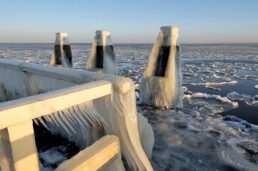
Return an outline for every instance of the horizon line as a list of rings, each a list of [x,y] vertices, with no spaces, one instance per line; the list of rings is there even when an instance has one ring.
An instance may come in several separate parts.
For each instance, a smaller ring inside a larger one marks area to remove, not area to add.
[[[180,42],[182,43],[178,43],[181,44],[258,44],[258,42]],[[0,44],[19,44],[17,43],[24,44],[55,44],[55,42],[0,42]],[[149,43],[145,42],[119,42],[117,43],[112,43],[115,44],[154,44],[155,42],[152,43],[148,42]],[[94,42],[73,42],[71,43],[70,41],[70,44],[91,44]]]

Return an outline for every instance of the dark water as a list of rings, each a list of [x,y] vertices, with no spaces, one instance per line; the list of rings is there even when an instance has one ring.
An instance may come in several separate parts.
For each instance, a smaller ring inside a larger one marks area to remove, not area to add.
[[[195,92],[201,92],[209,94],[214,94],[219,95],[224,97],[229,93],[230,93],[234,91],[240,94],[244,94],[253,96],[257,95],[257,90],[253,87],[258,84],[258,81],[252,80],[243,80],[237,79],[238,83],[239,84],[232,85],[228,85],[216,86],[216,88],[221,88],[222,90],[221,91],[217,91],[210,89],[205,88],[205,86],[195,86],[187,85],[187,87],[190,91]],[[237,103],[238,101],[238,107],[231,110],[220,113],[220,114],[224,116],[227,115],[233,115],[243,119],[251,123],[258,125],[258,107],[254,106],[247,105],[245,102],[236,100]],[[236,74],[241,75],[258,75],[258,73],[254,71],[241,70]]]
[[[216,88],[220,88],[223,90],[221,91],[217,91],[210,89],[205,88],[205,86],[195,86],[187,85],[187,87],[190,91],[195,92],[201,92],[209,94],[215,94],[223,96],[225,96],[229,93],[233,92],[234,91],[240,94],[244,94],[254,96],[257,94],[257,90],[253,87],[258,84],[258,81],[250,80],[237,80],[238,82],[238,84],[232,85],[226,85],[216,86]]]
[[[227,111],[226,111],[220,114],[224,116],[229,115],[233,115],[249,122],[250,123],[257,125],[258,125],[258,107],[246,105],[246,103],[242,101],[237,101],[239,106],[240,107]]]

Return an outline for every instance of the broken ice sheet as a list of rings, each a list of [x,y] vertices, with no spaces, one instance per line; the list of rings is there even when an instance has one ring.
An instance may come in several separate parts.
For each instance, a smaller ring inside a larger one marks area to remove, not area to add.
[[[238,104],[237,102],[233,102],[227,98],[226,97],[222,97],[218,95],[211,95],[204,93],[199,93],[194,93],[191,95],[184,95],[184,108],[186,108],[198,111],[203,114],[211,114],[220,113],[234,108],[238,106]]]
[[[258,106],[258,97],[257,95],[255,96],[248,95],[244,94],[240,94],[234,91],[232,92],[227,94],[227,97],[232,100],[236,100],[245,102],[248,105],[254,106]]]

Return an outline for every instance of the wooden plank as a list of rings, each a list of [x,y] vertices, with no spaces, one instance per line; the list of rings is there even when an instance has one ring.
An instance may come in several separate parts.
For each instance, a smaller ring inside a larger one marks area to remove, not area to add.
[[[33,96],[27,97],[21,99],[0,103],[0,129],[3,129],[9,126],[25,122],[51,113],[79,104],[92,100],[111,94],[111,83],[107,81],[98,81],[63,89]]]
[[[9,140],[11,148],[12,157],[14,169],[16,171],[23,171],[28,170],[39,171],[40,169],[38,155],[35,141],[34,136],[33,124],[32,120],[19,124],[7,128],[9,136]]]
[[[80,170],[95,171],[101,169],[108,165],[113,161],[119,157],[121,161],[121,155],[120,151],[119,140],[116,136],[112,135],[108,135],[100,139],[92,145],[81,151],[71,159],[66,161],[59,166],[56,170],[59,171],[82,171]]]
[[[7,171],[13,171],[14,169],[13,161],[12,157],[10,141],[9,142],[9,137],[7,128],[0,130],[0,148],[1,152],[0,157],[1,158],[0,162],[0,166],[2,170]]]

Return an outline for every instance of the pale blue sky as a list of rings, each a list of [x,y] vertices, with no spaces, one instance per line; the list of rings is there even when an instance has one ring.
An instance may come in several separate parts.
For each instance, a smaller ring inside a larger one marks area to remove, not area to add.
[[[111,35],[114,43],[154,43],[158,35],[160,26],[164,26],[170,25],[179,27],[179,39],[181,43],[207,43],[230,42],[258,42],[258,0],[155,0],[130,0],[126,1],[110,0],[89,0],[24,0],[0,0],[0,42],[54,42],[56,32],[68,32],[70,42],[92,42],[94,37],[95,31],[101,29],[111,31]]]

